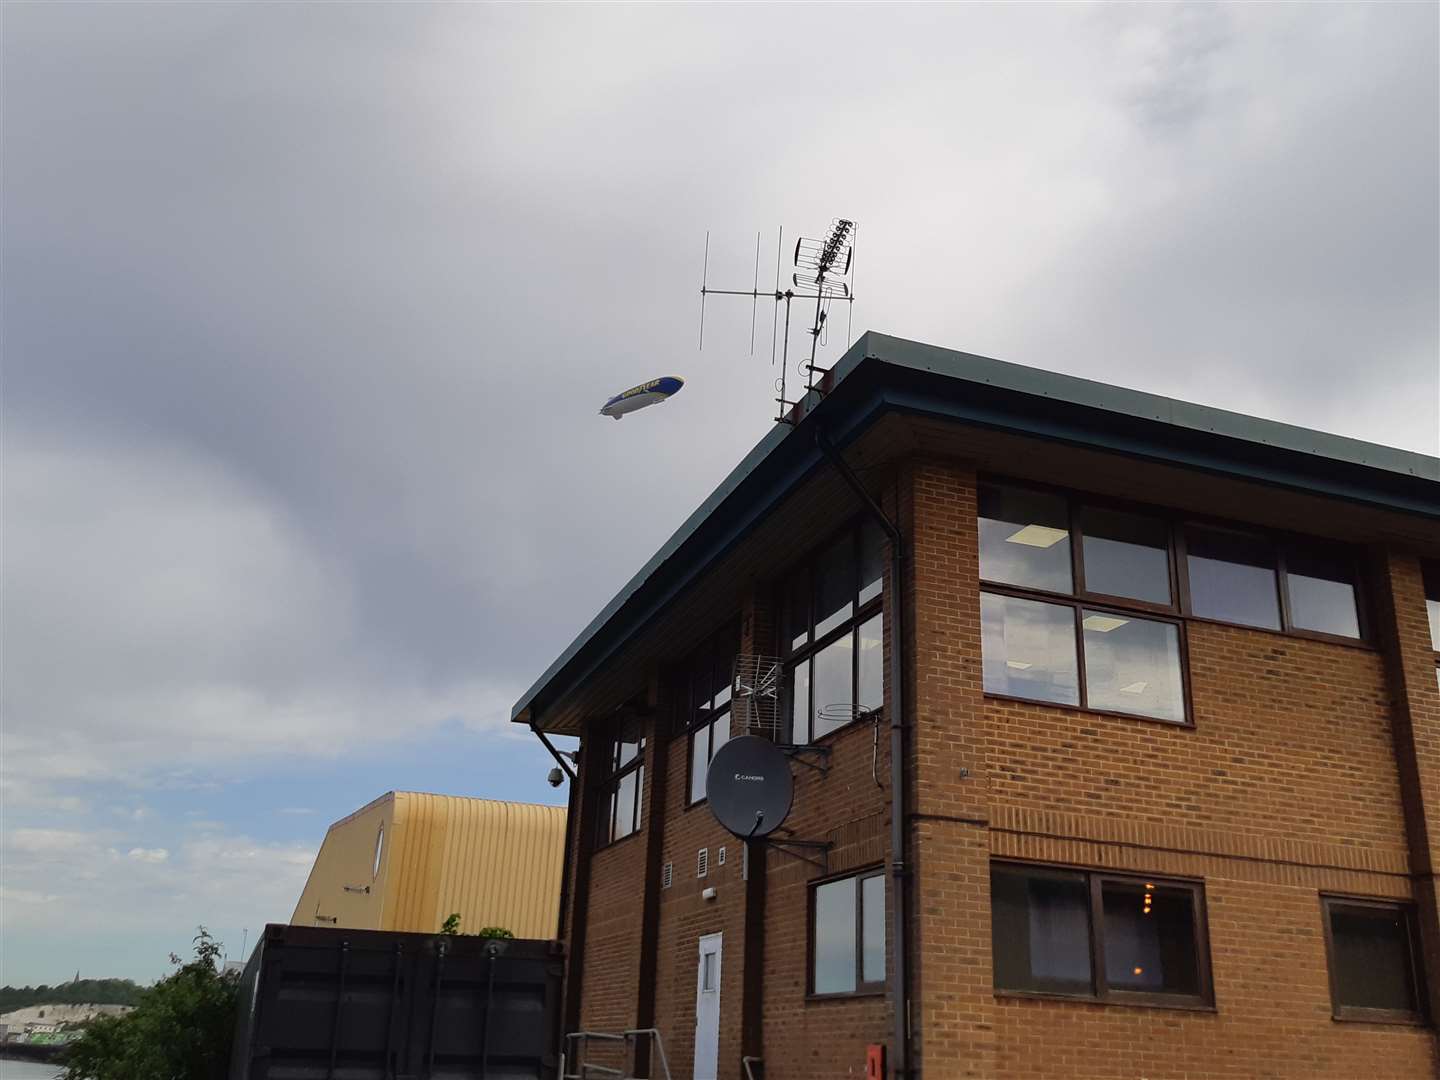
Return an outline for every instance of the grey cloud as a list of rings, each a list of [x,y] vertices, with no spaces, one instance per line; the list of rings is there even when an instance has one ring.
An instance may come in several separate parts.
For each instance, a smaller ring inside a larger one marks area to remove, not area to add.
[[[861,221],[856,324],[1431,450],[1437,417],[1435,11],[1425,8],[833,8],[821,20],[798,8],[528,8],[491,6],[43,5],[9,5],[4,38],[6,735],[41,770],[84,779],[117,759],[184,771],[212,748],[313,753],[450,716],[488,725],[768,427],[768,311],[751,361],[747,305],[711,305],[705,353],[693,352],[703,230],[713,229],[712,280],[751,281],[754,227],[766,228],[762,281],[773,275],[773,224],[813,232],[838,213]],[[594,416],[605,395],[662,372],[689,380],[674,401],[617,425]]]

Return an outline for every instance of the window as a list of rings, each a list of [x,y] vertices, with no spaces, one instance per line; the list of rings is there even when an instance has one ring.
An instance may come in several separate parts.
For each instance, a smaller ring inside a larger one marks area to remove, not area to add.
[[[1427,611],[1431,644],[1436,654],[1437,672],[1437,685],[1440,685],[1440,564],[1431,564],[1424,567],[1424,579]]]
[[[990,694],[1182,723],[1189,717],[1183,657],[1185,615],[1274,630],[1352,640],[1363,636],[1354,556],[1339,548],[1208,525],[1179,526],[1163,514],[1082,502],[1056,493],[1002,483],[983,483],[977,493],[984,690]]]
[[[1190,614],[1254,627],[1353,639],[1361,637],[1354,559],[1347,553],[1315,543],[1284,545],[1262,535],[1212,527],[1190,526],[1185,529],[1186,559]]]
[[[995,989],[1008,992],[1073,996],[1110,1002],[1197,1007],[1211,1003],[1202,888],[1197,884],[1123,875],[995,862],[991,869],[992,945]]]
[[[645,740],[637,720],[630,718],[618,723],[615,733],[607,745],[601,764],[604,771],[599,793],[597,848],[636,833],[642,824],[641,810],[643,801]]]
[[[786,582],[782,639],[787,655],[792,741],[810,743],[850,722],[861,712],[883,706],[883,621],[881,602],[884,562],[883,534],[870,522],[861,527],[848,529],[823,550],[793,571]]]
[[[979,504],[983,687],[986,693],[1183,723],[1187,720],[1181,628],[1171,582],[1169,525],[1161,518],[1086,506],[1073,515],[1061,496],[989,484],[981,486]],[[1081,600],[1091,595],[1101,599],[1104,606]]]
[[[877,870],[822,883],[811,889],[811,974],[810,991],[816,995],[872,992],[882,988],[885,979],[886,947],[885,894],[883,871]]]
[[[688,802],[693,805],[706,797],[706,779],[709,762],[731,736],[731,675],[738,644],[738,628],[732,624],[720,631],[695,653],[686,665],[687,695],[686,727],[689,733],[689,773]]]
[[[1413,907],[1393,902],[1322,896],[1334,1015],[1336,1019],[1393,1022],[1422,1022],[1424,999],[1421,967],[1417,950],[1418,935]]]

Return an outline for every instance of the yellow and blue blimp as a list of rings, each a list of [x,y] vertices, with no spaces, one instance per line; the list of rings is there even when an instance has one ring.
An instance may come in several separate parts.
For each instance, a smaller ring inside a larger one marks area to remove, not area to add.
[[[665,401],[679,391],[684,384],[684,380],[680,377],[666,376],[646,382],[626,390],[608,399],[599,411],[601,415],[622,419],[625,414]]]

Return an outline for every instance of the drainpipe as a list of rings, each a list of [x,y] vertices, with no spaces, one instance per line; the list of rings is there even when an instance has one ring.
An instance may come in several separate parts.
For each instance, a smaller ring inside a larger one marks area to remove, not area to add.
[[[906,675],[904,641],[904,580],[905,546],[903,534],[871,496],[818,426],[815,433],[815,444],[859,498],[871,516],[885,532],[890,543],[892,589],[890,598],[892,641],[890,672],[891,846],[890,870],[893,892],[891,931],[894,948],[890,992],[893,1008],[893,1048],[890,1068],[892,1076],[904,1080],[909,1077],[908,999],[906,995],[908,959],[907,922],[907,895],[908,871],[905,861],[904,794],[904,688]]]

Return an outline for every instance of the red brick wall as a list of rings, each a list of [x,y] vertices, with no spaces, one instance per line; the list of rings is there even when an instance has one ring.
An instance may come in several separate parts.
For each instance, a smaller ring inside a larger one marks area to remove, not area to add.
[[[914,483],[917,810],[920,1045],[925,1075],[1028,1077],[1421,1077],[1435,1074],[1435,1039],[1428,1029],[1333,1022],[1319,902],[1320,890],[1405,898],[1412,895],[1385,659],[1379,651],[1192,621],[1187,627],[1195,729],[984,698],[981,693],[973,474],[962,466],[938,462],[917,467]],[[1205,880],[1216,1002],[1214,1013],[997,997],[990,986],[988,861],[995,855]]]

